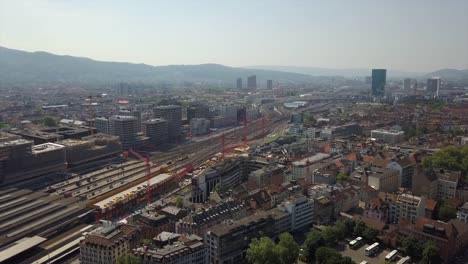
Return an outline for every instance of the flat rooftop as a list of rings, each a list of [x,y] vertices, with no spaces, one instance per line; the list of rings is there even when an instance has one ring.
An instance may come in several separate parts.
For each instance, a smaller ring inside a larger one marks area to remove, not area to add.
[[[147,183],[146,181],[144,182],[139,184],[121,192],[111,196],[93,205],[100,207],[98,208],[104,209],[108,207],[107,205],[111,205],[125,199],[126,195],[133,192],[146,191],[146,187]],[[156,185],[163,182],[164,181],[169,179],[174,175],[163,173],[162,173],[150,179],[150,184],[151,186]]]
[[[49,143],[47,143],[36,145],[33,146],[32,149],[33,154],[36,154],[50,151],[55,150],[62,149],[65,147],[63,146],[58,144],[47,142]]]
[[[310,164],[327,158],[331,156],[330,155],[325,153],[318,153],[310,157],[302,159],[303,160],[293,162],[293,165],[298,166],[305,166],[308,160]]]
[[[57,235],[56,231],[63,228],[79,215],[83,214],[90,209],[85,208],[84,204],[76,198],[63,198],[57,195],[52,195],[42,192],[34,192],[30,190],[12,188],[0,191],[0,248],[12,247],[25,237],[30,237],[40,233],[42,237],[47,238]]]
[[[33,141],[22,139],[16,139],[16,140],[1,142],[0,143],[0,148],[13,146],[17,146],[27,144],[32,144],[33,142]]]
[[[39,236],[36,236],[32,237],[26,237],[10,247],[2,251],[0,251],[0,263],[13,257],[20,253],[38,245],[47,240],[48,239]]]

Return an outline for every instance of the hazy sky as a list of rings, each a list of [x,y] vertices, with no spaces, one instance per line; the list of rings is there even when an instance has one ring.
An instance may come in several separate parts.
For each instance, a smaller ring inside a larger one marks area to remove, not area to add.
[[[441,68],[468,68],[468,0],[302,0],[185,0],[148,1],[144,0],[110,1],[88,0],[44,0],[38,1],[0,0],[0,46],[30,51],[42,50],[54,53],[88,57],[99,60],[124,61],[157,65],[180,64],[218,63],[231,66],[264,65],[286,65],[340,68],[360,67],[365,68],[380,67],[411,71],[429,71]]]

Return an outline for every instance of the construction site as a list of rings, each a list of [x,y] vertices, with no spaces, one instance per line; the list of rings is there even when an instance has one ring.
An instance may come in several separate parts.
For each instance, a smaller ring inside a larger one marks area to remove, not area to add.
[[[77,166],[91,161],[104,158],[121,154],[122,148],[121,144],[118,137],[104,134],[96,134],[96,135],[85,137],[81,139],[67,139],[57,142],[61,145],[65,146],[67,161],[69,167]]]
[[[0,143],[0,186],[37,178],[43,175],[54,173],[62,172],[66,170],[65,146],[53,143],[46,143],[37,145],[33,145],[32,141],[21,139],[15,139]]]

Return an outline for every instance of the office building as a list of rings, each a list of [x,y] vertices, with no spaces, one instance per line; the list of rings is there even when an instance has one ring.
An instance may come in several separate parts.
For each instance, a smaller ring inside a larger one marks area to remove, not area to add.
[[[33,142],[28,140],[20,139],[11,140],[5,139],[6,140],[0,143],[0,186],[17,183],[22,183],[28,180],[39,180],[44,176],[55,173],[66,171],[66,164],[65,147],[54,143],[46,143],[37,145],[33,145]],[[0,138],[6,138],[3,133],[1,133]],[[15,137],[11,135],[10,139]]]
[[[237,124],[238,120],[238,111],[239,109],[237,105],[231,104],[227,104],[225,105],[221,105],[219,109],[220,115],[224,120],[224,122],[223,120],[224,125],[233,125]]]
[[[204,118],[209,119],[210,117],[210,110],[208,106],[200,103],[200,104],[193,105],[187,108],[187,119],[190,123],[191,118]]]
[[[243,86],[242,85],[242,78],[237,78],[236,83],[236,88],[239,90],[241,90]]]
[[[247,78],[247,89],[252,90],[256,89],[257,88],[257,84],[256,75],[252,75]]]
[[[110,128],[110,134],[118,136],[122,144],[122,148],[125,150],[133,148],[137,145],[137,118],[132,116],[113,116],[109,118]]]
[[[203,135],[208,133],[210,128],[211,123],[208,119],[202,118],[192,118],[190,121],[190,131],[193,136]]]
[[[441,83],[441,79],[439,78],[429,78],[428,80],[427,78],[427,83],[426,90],[428,94],[437,98],[439,95],[440,87]]]
[[[390,143],[394,144],[402,142],[404,139],[404,131],[391,130],[383,129],[374,129],[376,130],[371,130],[371,138],[374,138],[379,141],[386,143]]]
[[[377,190],[384,192],[393,192],[398,190],[399,186],[399,171],[385,168],[376,167],[372,166],[365,169],[367,175],[368,185]]]
[[[273,81],[271,80],[267,80],[267,88],[268,90],[272,90],[273,88]]]
[[[122,116],[133,116],[137,118],[136,128],[138,132],[141,132],[142,130],[142,116],[141,111],[140,111],[136,109],[129,110],[123,109],[119,111],[119,115]]]
[[[373,69],[372,72],[372,95],[377,97],[381,97],[385,95],[386,75],[386,69]]]
[[[413,177],[415,173],[416,164],[414,160],[413,160],[408,157],[404,157],[402,158],[398,158],[390,162],[386,167],[390,169],[398,171],[399,175],[399,186],[411,190],[412,188]]]
[[[103,117],[99,117],[94,119],[94,126],[98,133],[110,134],[110,124],[108,119]]]
[[[347,124],[339,126],[329,127],[322,130],[320,134],[320,138],[332,139],[340,137],[346,137],[354,135],[360,135],[362,131],[362,128],[356,123],[349,123],[351,124]]]
[[[403,90],[407,91],[410,90],[411,86],[411,79],[409,78],[405,78],[403,81]]]
[[[287,212],[291,220],[291,224],[290,229],[291,231],[310,226],[313,222],[314,202],[301,194],[296,194],[286,199],[277,209]]]
[[[164,144],[168,143],[168,122],[164,119],[153,119],[143,122],[143,129],[144,133],[148,138],[149,136],[149,143],[153,145],[153,146],[157,148]]]
[[[131,252],[131,250],[137,246],[140,240],[141,233],[138,227],[124,224],[116,225],[110,222],[104,221],[100,227],[93,231],[85,235],[84,239],[80,240],[80,260],[82,264],[115,264],[119,258],[124,255]]]
[[[182,107],[177,105],[168,105],[166,106],[158,106],[153,109],[153,113],[155,118],[161,118],[167,120],[168,132],[168,139],[171,141],[177,140],[181,133],[182,123]]]
[[[208,247],[208,264],[229,263],[246,263],[246,252],[252,239],[264,236],[270,237],[274,237],[278,235],[276,231],[276,224],[278,218],[287,218],[287,214],[276,209],[268,211],[262,211],[256,214],[244,218],[238,221],[231,221],[212,226],[206,234],[205,241]]]

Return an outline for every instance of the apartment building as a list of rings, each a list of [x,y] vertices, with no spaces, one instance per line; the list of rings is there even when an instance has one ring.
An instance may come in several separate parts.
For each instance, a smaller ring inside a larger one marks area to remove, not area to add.
[[[84,239],[80,240],[80,260],[82,264],[112,264],[117,263],[117,260],[122,256],[130,252],[136,246],[140,239],[140,231],[138,227],[130,225],[122,224],[117,225],[106,221],[97,229],[85,235]]]
[[[142,264],[203,264],[207,263],[208,252],[202,238],[194,235],[184,237],[174,234],[165,232],[168,236],[175,235],[180,239],[167,243],[161,247],[142,247],[133,249],[133,254],[140,259]]]
[[[457,188],[459,180],[461,176],[461,172],[449,171],[450,170],[439,169],[441,170],[436,170],[435,173],[437,177],[437,188],[434,188],[433,191],[436,190],[436,193],[432,193],[432,197],[436,197],[436,199],[448,199],[456,197]]]
[[[466,223],[468,223],[468,202],[465,202],[463,206],[458,209],[457,214],[457,219]]]
[[[394,205],[390,207],[390,219],[396,222],[408,221],[409,222],[415,222],[416,218],[425,216],[426,202],[426,198],[423,196],[419,197],[408,193],[399,194]]]
[[[252,239],[262,237],[260,236],[274,237],[277,235],[275,231],[275,217],[279,217],[284,216],[284,212],[282,215],[278,214],[274,215],[267,212],[263,211],[248,217],[246,217],[238,221],[231,221],[213,226],[206,232],[205,241],[208,247],[208,264],[239,264],[248,263],[246,257],[246,252]]]
[[[283,202],[277,209],[287,212],[290,216],[291,220],[291,230],[296,230],[311,225],[313,220],[314,205],[313,201],[304,196],[305,195],[297,194],[290,197]]]

